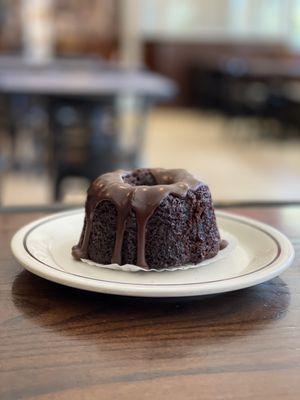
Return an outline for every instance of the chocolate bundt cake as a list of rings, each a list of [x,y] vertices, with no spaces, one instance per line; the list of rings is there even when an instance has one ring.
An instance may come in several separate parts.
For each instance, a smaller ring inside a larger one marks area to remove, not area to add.
[[[134,264],[146,269],[161,269],[193,263],[197,263],[216,255],[220,249],[221,242],[209,189],[207,185],[197,180],[185,170],[179,169],[137,169],[130,172],[120,170],[100,176],[90,185],[85,209],[86,213],[83,229],[78,245],[73,247],[72,254],[75,259],[89,259],[100,264]]]

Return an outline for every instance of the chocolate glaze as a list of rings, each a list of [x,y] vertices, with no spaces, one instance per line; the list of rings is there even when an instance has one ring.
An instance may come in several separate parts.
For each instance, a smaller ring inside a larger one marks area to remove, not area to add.
[[[225,240],[221,240],[220,245],[220,250],[222,250],[228,246],[228,242]]]
[[[105,174],[97,178],[91,185],[88,191],[88,195],[86,205],[86,223],[80,243],[72,248],[72,254],[75,259],[88,258],[88,248],[92,225],[94,212],[99,203],[106,200],[111,201],[117,207],[117,221],[115,245],[111,262],[121,264],[121,260],[123,240],[127,217],[131,209],[135,211],[137,223],[137,265],[147,269],[148,267],[145,257],[145,239],[147,222],[164,198],[171,194],[184,198],[189,190],[195,190],[203,184],[194,178],[193,176],[183,169],[166,169],[158,168],[149,170],[157,183],[152,186],[141,185],[137,186],[124,182],[124,178],[128,177],[131,173],[127,171],[121,170]]]

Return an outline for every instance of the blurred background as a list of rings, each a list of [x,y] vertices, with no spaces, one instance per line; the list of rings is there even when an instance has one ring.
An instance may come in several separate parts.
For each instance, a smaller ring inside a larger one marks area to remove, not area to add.
[[[264,200],[281,201],[300,200],[300,0],[16,0],[0,0],[0,206],[57,203],[82,204],[89,181],[100,174],[120,167],[129,168],[140,166],[176,168],[185,168],[209,183],[216,202]]]

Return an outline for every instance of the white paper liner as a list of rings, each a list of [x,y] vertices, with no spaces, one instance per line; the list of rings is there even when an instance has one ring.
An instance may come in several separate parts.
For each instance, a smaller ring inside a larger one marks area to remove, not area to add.
[[[139,271],[147,272],[151,272],[153,271],[158,272],[169,271],[184,270],[206,266],[228,257],[229,255],[237,245],[237,239],[232,235],[225,231],[220,230],[220,234],[222,239],[227,241],[228,245],[222,250],[220,250],[216,256],[212,258],[204,260],[197,264],[188,264],[181,266],[174,267],[161,269],[157,270],[158,269],[152,269],[146,270],[138,266],[131,264],[120,265],[116,264],[99,264],[87,259],[81,259],[81,261],[90,265],[98,267],[103,268],[128,272],[141,272]]]

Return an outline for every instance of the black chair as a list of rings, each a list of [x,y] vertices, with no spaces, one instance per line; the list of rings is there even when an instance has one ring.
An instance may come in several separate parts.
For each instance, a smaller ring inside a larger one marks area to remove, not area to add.
[[[139,121],[133,128],[134,144],[127,150],[121,147],[122,128],[119,118],[119,111],[116,96],[109,96],[105,98],[98,99],[66,98],[50,98],[48,105],[48,115],[51,116],[49,143],[50,153],[49,164],[53,185],[54,200],[59,201],[62,197],[62,183],[66,177],[84,177],[90,182],[103,173],[120,168],[133,168],[138,166],[144,128],[143,116],[147,113],[147,100],[140,99]]]

